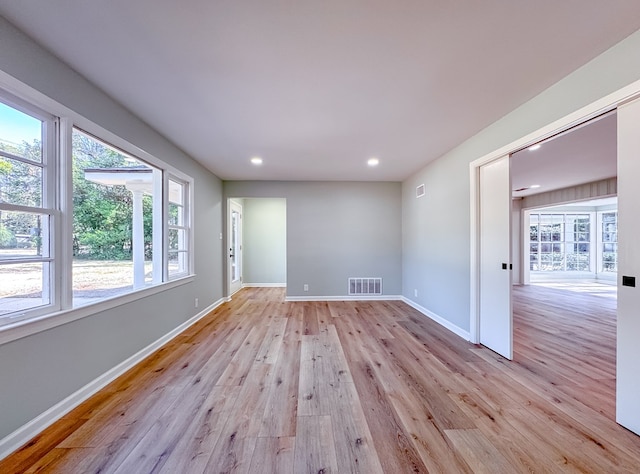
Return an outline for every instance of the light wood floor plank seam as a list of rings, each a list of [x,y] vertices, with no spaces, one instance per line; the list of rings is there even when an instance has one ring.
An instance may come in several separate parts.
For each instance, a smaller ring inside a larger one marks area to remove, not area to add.
[[[531,286],[514,288],[514,361],[507,361],[482,346],[470,344],[400,301],[285,302],[283,288],[246,288],[235,294],[231,302],[225,303],[0,463],[0,473],[226,473],[286,474],[325,473],[545,473],[549,472],[640,473],[640,438],[615,423],[615,300],[556,289]]]

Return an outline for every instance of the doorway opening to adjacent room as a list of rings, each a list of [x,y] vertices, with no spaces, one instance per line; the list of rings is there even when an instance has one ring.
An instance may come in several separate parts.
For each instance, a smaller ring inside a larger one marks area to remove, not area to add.
[[[227,239],[227,252],[228,296],[232,296],[237,291],[244,287],[286,287],[287,275],[287,215],[285,198],[234,198],[228,200]]]
[[[635,277],[638,271],[634,251],[635,236],[640,229],[637,223],[637,183],[640,178],[640,166],[636,158],[640,145],[640,136],[637,125],[640,121],[640,82],[636,82],[584,107],[481,158],[470,163],[471,233],[470,286],[470,332],[472,342],[480,342],[481,315],[479,302],[482,297],[480,248],[481,222],[479,201],[481,193],[480,168],[506,155],[513,154],[553,137],[560,136],[570,130],[578,128],[598,117],[607,117],[610,112],[615,111],[616,117],[617,177],[610,192],[597,191],[596,196],[617,195],[621,226],[617,230],[618,271],[623,275],[617,279],[617,308],[612,309],[616,327],[609,330],[615,340],[611,349],[614,378],[609,379],[609,387],[615,394],[615,405],[610,405],[608,409],[615,414],[616,421],[640,435],[640,415],[635,408],[640,391],[637,376],[635,362],[640,355],[640,349],[634,336],[640,327],[635,315],[640,299],[635,287]],[[573,379],[582,382],[572,384],[572,378],[565,375],[559,383],[567,382],[575,394],[582,393],[586,382],[583,378],[581,370],[598,364],[573,365],[565,360],[564,368],[579,373]],[[563,199],[564,203],[592,198],[581,194],[583,187],[575,186],[577,195],[570,199]],[[569,337],[568,341],[580,343],[580,338],[592,330],[587,328]],[[587,184],[587,188],[610,186],[611,180],[603,180],[598,184]],[[539,348],[541,353],[553,353],[554,345],[550,344],[545,348]],[[546,303],[549,297],[538,297],[538,304]],[[580,348],[590,344],[583,339]],[[513,340],[513,331],[506,336]],[[555,387],[558,380],[550,380]],[[512,244],[512,227],[509,231]],[[519,228],[524,228],[521,221]]]

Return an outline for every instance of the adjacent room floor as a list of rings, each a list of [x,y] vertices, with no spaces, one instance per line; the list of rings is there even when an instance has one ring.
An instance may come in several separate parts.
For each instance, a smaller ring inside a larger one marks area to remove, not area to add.
[[[487,349],[466,342],[401,302],[284,302],[284,289],[246,289],[73,411],[0,464],[0,472],[156,472],[179,473],[230,472],[272,473],[539,472],[636,472],[640,463],[640,438],[616,424],[613,415],[615,355],[615,311],[611,311],[612,300],[590,295],[569,298],[562,289],[524,287],[513,290],[519,309],[515,315],[515,361],[509,362]]]

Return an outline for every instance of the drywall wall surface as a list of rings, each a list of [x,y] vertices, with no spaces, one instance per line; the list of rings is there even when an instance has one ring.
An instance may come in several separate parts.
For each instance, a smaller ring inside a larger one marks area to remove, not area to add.
[[[349,277],[383,277],[383,294],[388,295],[398,295],[401,290],[401,184],[396,182],[277,182],[255,181],[225,181],[224,186],[225,198],[240,197],[248,198],[261,197],[287,198],[287,295],[291,297],[319,297],[346,296],[348,292],[347,282]],[[308,285],[308,291],[304,291],[304,284]]]
[[[0,17],[0,70],[62,105],[194,178],[194,211],[195,277],[192,282],[35,334],[0,345],[0,440],[57,403],[172,330],[204,308],[221,299],[223,295],[222,266],[222,240],[218,237],[222,231],[222,184],[220,180],[147,125]],[[194,307],[195,297],[199,298],[199,310]]]
[[[470,329],[470,163],[511,143],[640,79],[640,31],[624,40],[441,157],[417,171],[403,182],[402,200],[403,216],[403,295],[466,331]],[[416,198],[416,187],[424,183],[427,191],[424,197]]]
[[[286,284],[286,200],[281,198],[265,198],[261,199],[245,199],[243,207],[243,240],[242,245],[243,267],[243,282],[250,285],[269,284]]]

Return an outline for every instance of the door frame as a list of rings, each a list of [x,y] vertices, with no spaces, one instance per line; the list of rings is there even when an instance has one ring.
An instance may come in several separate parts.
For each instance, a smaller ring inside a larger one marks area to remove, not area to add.
[[[470,183],[470,330],[470,341],[475,344],[479,343],[480,314],[479,310],[480,298],[480,268],[479,264],[480,246],[479,191],[479,179],[480,167],[503,156],[512,154],[535,143],[546,139],[554,135],[617,107],[640,96],[640,79],[587,105],[551,123],[525,135],[469,163]]]

